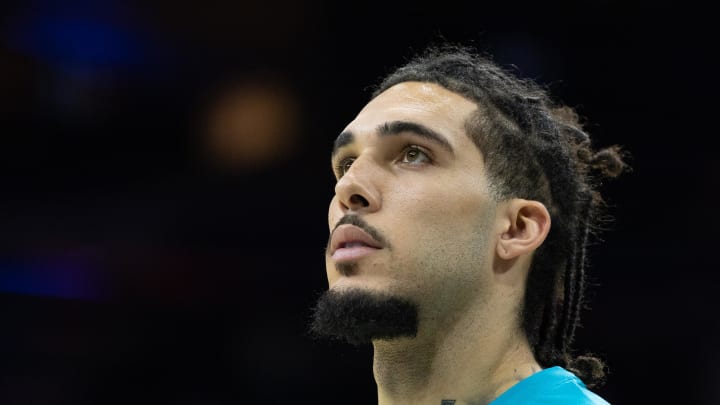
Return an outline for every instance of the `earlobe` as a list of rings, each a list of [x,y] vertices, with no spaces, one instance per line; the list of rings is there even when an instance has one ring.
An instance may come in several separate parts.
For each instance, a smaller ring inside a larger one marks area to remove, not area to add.
[[[519,199],[514,199],[507,202],[506,209],[502,214],[505,215],[504,228],[498,240],[496,252],[499,257],[506,260],[510,260],[534,251],[543,243],[549,232],[551,223],[550,214],[544,205],[538,201]]]

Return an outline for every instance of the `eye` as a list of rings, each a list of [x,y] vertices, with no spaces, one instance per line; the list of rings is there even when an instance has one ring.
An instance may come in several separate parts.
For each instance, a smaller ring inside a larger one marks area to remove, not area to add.
[[[335,167],[335,171],[338,178],[342,177],[349,170],[355,159],[355,158],[348,157],[348,158],[341,159]]]
[[[413,164],[417,165],[431,162],[431,160],[427,153],[420,148],[419,146],[415,145],[411,145],[406,148],[403,152],[401,161],[402,163]]]

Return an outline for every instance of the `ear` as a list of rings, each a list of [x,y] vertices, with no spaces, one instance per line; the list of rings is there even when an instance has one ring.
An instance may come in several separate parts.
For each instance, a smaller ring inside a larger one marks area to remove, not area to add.
[[[550,214],[544,205],[538,201],[519,199],[512,199],[501,205],[505,208],[499,212],[503,217],[502,228],[496,251],[499,257],[506,260],[511,260],[534,251],[543,243],[550,229],[551,221]]]

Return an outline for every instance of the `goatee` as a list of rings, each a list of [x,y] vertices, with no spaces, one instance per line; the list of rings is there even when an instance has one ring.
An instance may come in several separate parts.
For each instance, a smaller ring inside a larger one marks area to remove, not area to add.
[[[410,301],[385,294],[353,289],[339,292],[330,290],[326,292],[320,297],[314,310],[311,331],[316,335],[334,338],[356,345],[369,343],[373,340],[386,340],[401,337],[413,337],[417,335],[418,327],[418,310],[416,305]]]

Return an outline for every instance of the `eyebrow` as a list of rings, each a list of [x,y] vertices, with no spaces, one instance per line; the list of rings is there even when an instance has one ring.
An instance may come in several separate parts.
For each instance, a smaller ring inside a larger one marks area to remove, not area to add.
[[[410,132],[421,137],[437,144],[452,154],[455,152],[446,137],[424,125],[408,121],[393,121],[379,125],[376,131],[379,136],[389,136],[398,135],[406,132]],[[334,142],[333,148],[331,156],[335,156],[340,149],[345,146],[354,142],[354,133],[346,131],[338,136]]]
[[[345,131],[338,136],[334,142],[332,151],[331,156],[334,157],[341,148],[345,146],[354,142],[354,137],[353,132]]]

